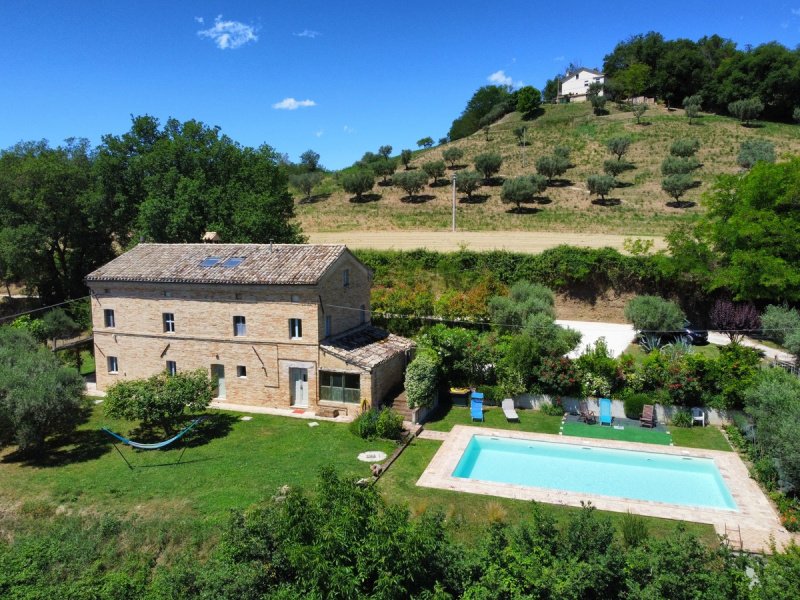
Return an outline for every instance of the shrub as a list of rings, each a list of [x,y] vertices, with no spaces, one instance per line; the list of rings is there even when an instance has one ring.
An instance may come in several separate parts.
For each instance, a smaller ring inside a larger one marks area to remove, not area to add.
[[[545,414],[551,416],[563,416],[565,411],[559,399],[555,399],[551,402],[547,403],[542,403],[540,406],[540,411]]]
[[[662,175],[667,176],[681,174],[688,174],[700,167],[699,161],[693,157],[668,156],[662,163],[661,168]]]
[[[700,146],[700,142],[696,139],[684,138],[682,139],[678,139],[674,141],[670,148],[670,154],[674,156],[687,158],[695,155]]]
[[[481,385],[476,387],[476,391],[484,394],[484,404],[497,406],[501,405],[502,400],[506,397],[502,388],[497,385]]]
[[[421,349],[414,360],[408,366],[406,370],[405,385],[409,408],[432,406],[438,393],[440,365],[439,357],[429,349]]]
[[[624,310],[625,319],[633,323],[635,329],[641,332],[651,332],[655,333],[677,331],[682,329],[686,316],[677,304],[657,296],[642,295],[634,298],[627,303]]]
[[[637,419],[641,418],[643,407],[647,404],[651,403],[649,396],[647,394],[639,393],[633,393],[625,395],[624,400],[624,411],[627,418],[632,419]]]
[[[582,395],[587,397],[591,396],[596,397],[609,397],[611,393],[611,385],[610,381],[601,375],[589,372],[584,374],[581,380],[581,391]]]
[[[676,427],[687,428],[692,427],[692,416],[690,412],[686,410],[681,409],[674,413],[671,420],[672,425]]]
[[[376,433],[378,437],[393,440],[399,440],[403,433],[403,416],[388,408],[384,408],[379,411],[376,421]]]
[[[761,317],[761,323],[763,335],[779,344],[783,344],[788,333],[795,331],[800,331],[800,314],[795,308],[790,308],[786,305],[781,306],[773,305],[768,305]]]
[[[621,525],[621,529],[624,543],[626,547],[630,548],[642,545],[649,536],[649,533],[646,520],[641,516],[632,514],[629,510],[622,518]]]
[[[546,357],[541,360],[541,365],[538,372],[538,379],[544,392],[554,394],[558,396],[568,395],[576,393],[580,388],[580,373],[574,361],[566,357]]]
[[[776,159],[774,142],[764,139],[748,139],[741,143],[740,150],[737,159],[737,163],[744,169],[750,169],[758,162],[763,162],[774,163]]]
[[[379,415],[377,410],[372,409],[361,412],[350,424],[349,429],[353,434],[364,439],[374,439],[377,434],[377,423]]]

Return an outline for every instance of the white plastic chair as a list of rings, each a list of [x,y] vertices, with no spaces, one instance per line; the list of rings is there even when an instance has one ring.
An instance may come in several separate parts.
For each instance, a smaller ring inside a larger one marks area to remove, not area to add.
[[[692,424],[699,422],[701,426],[705,427],[705,414],[702,408],[696,407],[691,408],[692,420]]]

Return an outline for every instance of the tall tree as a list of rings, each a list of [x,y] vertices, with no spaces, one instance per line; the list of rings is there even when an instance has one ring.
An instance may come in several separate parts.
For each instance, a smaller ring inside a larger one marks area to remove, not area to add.
[[[306,170],[310,171],[314,171],[318,169],[319,165],[320,155],[316,152],[310,149],[300,154],[300,163]]]
[[[409,170],[409,166],[411,161],[413,157],[413,152],[409,149],[403,149],[401,152],[400,158],[405,170]]]
[[[557,76],[552,79],[547,80],[542,92],[543,100],[546,103],[555,103],[558,95],[559,89],[559,77]]]
[[[149,116],[133,118],[131,130],[121,136],[105,136],[97,154],[96,162],[101,184],[101,199],[104,204],[113,207],[118,218],[118,237],[126,245],[132,234],[154,242],[197,242],[206,230],[218,231],[225,242],[297,242],[303,239],[299,227],[294,221],[294,203],[288,190],[285,170],[280,167],[280,156],[265,144],[256,149],[239,146],[218,129],[193,120],[182,122],[171,118],[161,127],[157,119]]]
[[[7,275],[23,278],[28,286],[37,290],[44,302],[53,302],[85,295],[84,275],[113,257],[112,242],[120,230],[115,220],[114,203],[106,201],[98,191],[99,186],[93,168],[94,156],[87,141],[70,139],[62,146],[51,148],[45,141],[22,143],[0,153],[0,252],[6,265]]]
[[[516,91],[516,110],[522,114],[523,119],[531,119],[535,116],[541,105],[541,92],[536,88],[532,86],[525,86]]]
[[[479,88],[470,99],[461,115],[454,120],[449,131],[449,139],[454,141],[470,135],[485,125],[490,123],[514,109],[511,93],[507,87],[490,85]]]

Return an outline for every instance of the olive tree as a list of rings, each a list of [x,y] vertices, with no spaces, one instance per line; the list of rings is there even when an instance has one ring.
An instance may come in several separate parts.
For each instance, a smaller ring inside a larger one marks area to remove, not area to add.
[[[432,147],[434,143],[434,140],[429,136],[422,138],[419,140],[417,142],[418,147],[423,148],[427,148],[425,149]]]
[[[549,155],[538,158],[536,162],[536,169],[538,173],[546,177],[549,183],[552,183],[554,178],[564,174],[569,167],[569,160],[559,156],[553,155]]]
[[[429,177],[433,179],[432,185],[436,185],[438,178],[445,176],[446,169],[445,162],[442,160],[436,160],[434,161],[429,161],[422,164],[422,169],[426,174]]]
[[[683,106],[690,125],[692,124],[693,119],[697,118],[700,114],[702,102],[702,97],[699,95],[693,95],[684,98],[683,102]]]
[[[395,175],[393,179],[393,184],[398,187],[404,190],[411,200],[415,201],[417,195],[427,183],[428,177],[426,173],[422,171],[417,170],[415,171],[402,172]]]
[[[305,201],[310,201],[313,188],[320,183],[323,177],[322,173],[318,171],[310,171],[310,172],[294,175],[290,177],[291,184],[302,192],[305,196]]]
[[[413,157],[413,152],[409,149],[403,149],[401,152],[400,158],[405,170],[408,170],[411,161]]]
[[[605,201],[605,196],[614,188],[615,182],[614,177],[607,175],[599,175],[590,175],[587,179],[587,185],[590,192],[592,194],[600,196],[601,201]]]
[[[661,167],[662,175],[666,176],[678,174],[688,174],[700,167],[699,161],[695,158],[691,156],[690,157],[668,156],[663,160]]]
[[[375,183],[374,175],[372,171],[364,168],[360,168],[347,173],[342,178],[342,186],[345,192],[350,194],[354,194],[357,199],[361,200],[364,193],[369,192],[373,187]]]
[[[674,156],[686,158],[694,156],[699,149],[701,143],[697,140],[692,138],[682,138],[674,141],[670,148],[670,154]]]
[[[626,154],[629,149],[632,142],[631,138],[627,136],[617,136],[607,140],[606,146],[611,153],[617,156],[617,160],[621,160],[623,155]]]
[[[739,120],[745,125],[749,124],[753,120],[759,117],[764,109],[764,105],[758,97],[753,98],[738,100],[728,104],[728,112]]]
[[[662,189],[670,196],[674,198],[676,202],[680,202],[680,197],[693,186],[693,180],[688,174],[677,174],[669,175],[662,180]]]
[[[774,142],[764,139],[751,139],[741,142],[740,149],[737,159],[737,163],[744,169],[750,169],[758,162],[774,163],[776,159]]]
[[[632,108],[632,112],[636,119],[636,123],[639,124],[641,123],[641,119],[644,114],[648,109],[647,104],[643,103],[635,104]]]
[[[442,153],[442,157],[445,161],[449,163],[451,169],[455,169],[458,162],[462,159],[464,155],[464,151],[460,148],[456,147],[446,148]]]
[[[389,158],[391,154],[393,149],[391,145],[383,145],[379,147],[378,154],[384,158],[387,159]]]
[[[643,295],[634,297],[626,305],[624,311],[625,318],[632,323],[635,329],[641,333],[647,333],[658,334],[666,332],[676,332],[682,329],[686,316],[676,303],[657,296]]]
[[[474,161],[475,169],[483,175],[487,183],[499,172],[502,164],[502,157],[496,153],[490,152],[488,153],[483,153],[475,157]]]
[[[537,193],[530,178],[526,176],[506,179],[503,184],[501,192],[501,198],[504,203],[516,203],[518,213],[522,208],[521,203],[532,201]]]
[[[382,177],[382,182],[387,184],[388,177],[394,174],[397,167],[396,162],[391,159],[386,158],[372,163],[371,168],[376,175]]]
[[[456,177],[456,188],[458,192],[466,194],[468,199],[472,199],[472,194],[480,188],[482,184],[482,178],[480,174],[475,171],[461,171]]]
[[[21,452],[35,454],[43,451],[47,437],[57,434],[65,434],[73,431],[84,416],[87,404],[83,395],[84,382],[76,369],[64,366],[51,351],[37,343],[29,333],[19,329],[4,327],[0,329],[0,445],[14,443]]]

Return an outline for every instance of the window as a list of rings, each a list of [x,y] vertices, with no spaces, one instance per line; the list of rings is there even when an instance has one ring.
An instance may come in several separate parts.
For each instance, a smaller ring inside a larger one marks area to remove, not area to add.
[[[246,336],[246,320],[244,316],[234,316],[233,318],[234,336]]]
[[[162,297],[172,297],[172,292],[168,291],[163,291],[162,295],[164,296]]]
[[[175,361],[166,361],[166,370],[169,375],[172,376],[176,375],[177,371],[177,365]]]
[[[236,368],[238,378],[246,378],[247,376],[247,370],[245,365],[238,365]]]
[[[290,338],[295,339],[302,338],[302,319],[290,319],[289,322]]]
[[[105,327],[110,328],[115,328],[115,314],[113,309],[104,309],[104,321]]]
[[[338,373],[320,371],[320,399],[324,400],[357,404],[360,403],[360,375],[356,374]]]
[[[118,373],[118,361],[117,357],[113,356],[107,356],[107,366],[109,374],[114,374]]]
[[[344,287],[348,287],[350,282],[349,273],[349,269],[344,269],[343,274],[343,285]]]
[[[360,307],[360,323],[363,324],[366,322],[366,308],[364,304],[363,303]]]
[[[326,316],[325,319],[325,337],[327,337],[331,335],[332,331],[332,317],[330,316]]]
[[[242,263],[245,257],[234,257],[228,259],[223,262],[222,266],[225,268],[230,268],[235,267]]]
[[[200,264],[201,267],[209,268],[219,263],[222,260],[218,257],[206,257]]]
[[[300,296],[298,295],[292,295],[291,298],[291,302],[295,303],[299,303],[300,301]]]
[[[163,332],[175,332],[175,322],[174,313],[162,313],[163,327]]]

